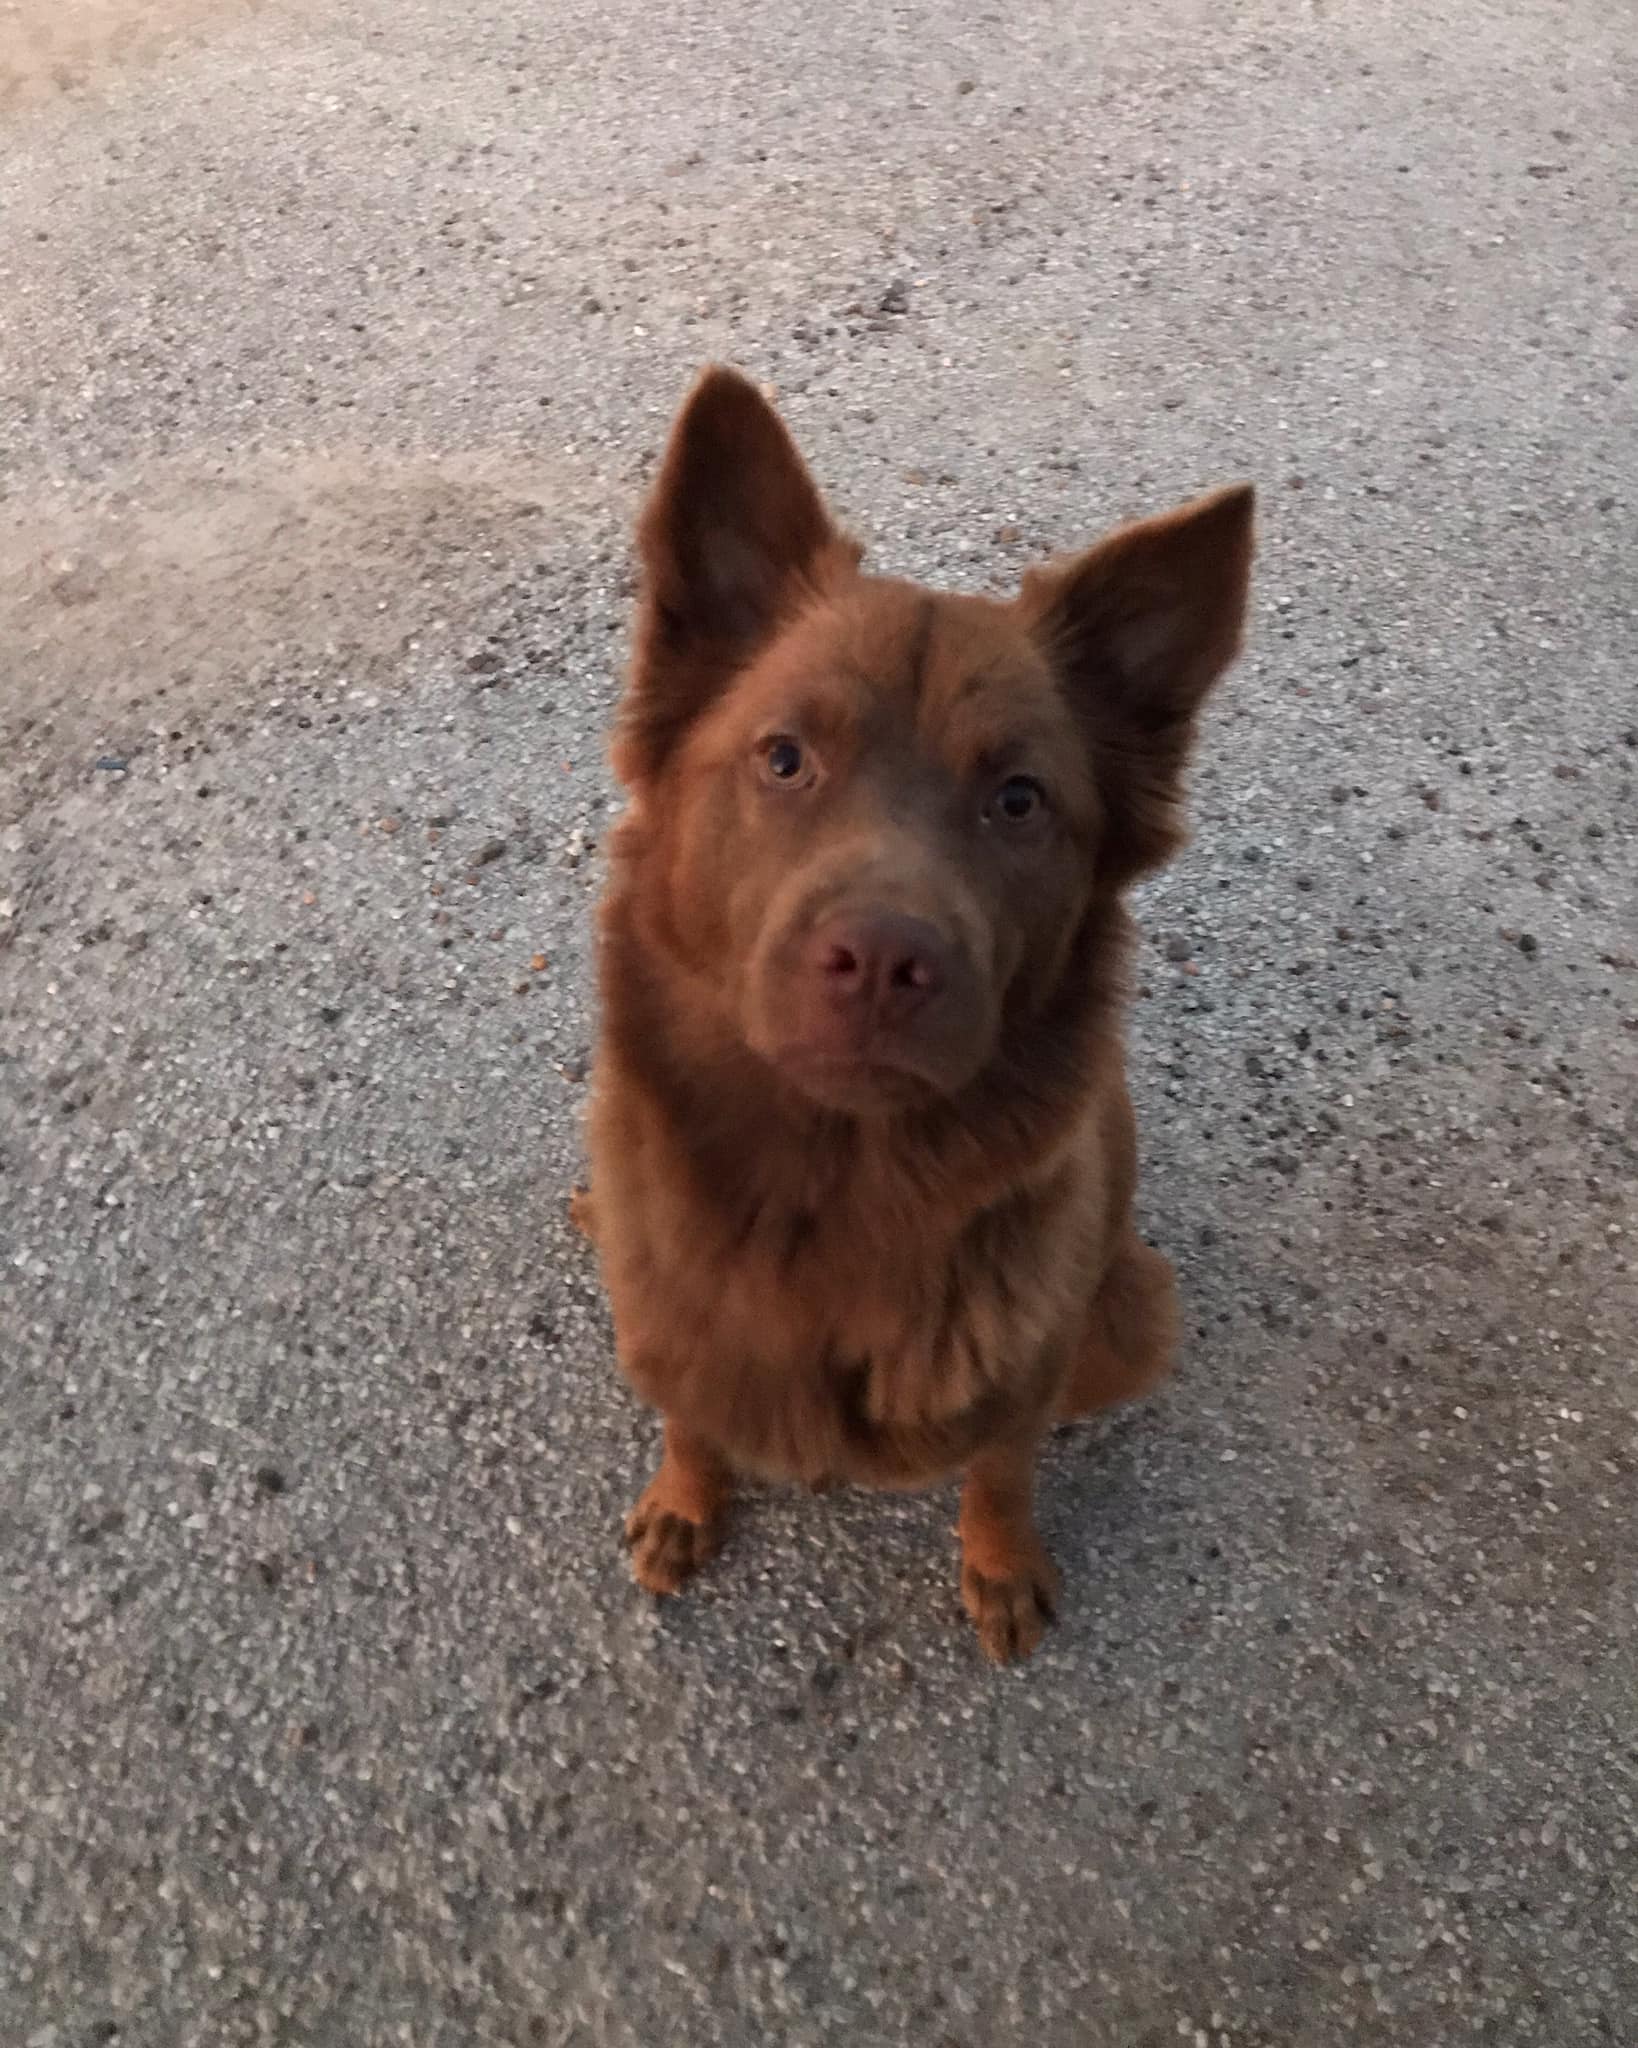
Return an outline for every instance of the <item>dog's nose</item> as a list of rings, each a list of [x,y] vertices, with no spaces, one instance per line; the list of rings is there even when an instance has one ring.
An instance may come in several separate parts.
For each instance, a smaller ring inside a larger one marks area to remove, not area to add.
[[[837,920],[815,935],[811,958],[829,1000],[840,1009],[870,1011],[884,1022],[904,1021],[943,988],[947,978],[947,946],[938,930],[924,920],[900,913],[883,912]]]

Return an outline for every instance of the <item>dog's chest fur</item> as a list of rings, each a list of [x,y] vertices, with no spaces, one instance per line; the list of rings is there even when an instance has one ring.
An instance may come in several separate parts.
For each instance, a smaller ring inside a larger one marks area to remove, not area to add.
[[[912,1165],[896,1177],[889,1157],[847,1173],[791,1174],[789,1160],[758,1162],[752,1145],[733,1195],[703,1188],[680,1131],[650,1102],[639,1120],[628,1094],[618,1098],[620,1141],[599,1147],[599,1233],[626,1374],[643,1397],[714,1444],[740,1469],[814,1486],[836,1480],[889,1485],[913,1483],[959,1467],[980,1444],[1041,1409],[1083,1311],[1103,1229],[1098,1183],[1069,1156],[1056,1171],[969,1215],[946,1216],[916,1185]]]

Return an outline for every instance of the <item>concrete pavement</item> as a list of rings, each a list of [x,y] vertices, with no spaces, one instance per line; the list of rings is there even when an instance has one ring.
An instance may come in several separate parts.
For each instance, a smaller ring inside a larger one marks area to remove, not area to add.
[[[1637,1393],[1638,949],[1634,104],[1638,29],[1592,0],[993,8],[590,5],[11,1],[0,25],[0,2042],[26,2048],[834,2042],[973,2048],[1629,2043],[1638,2038]],[[1255,633],[1206,739],[1191,852],[1147,891],[1135,1047],[1148,1225],[1181,1264],[1193,1335],[1167,1398],[1054,1448],[1042,1519],[1068,1581],[1062,1624],[1022,1672],[988,1671],[956,1612],[951,1498],[751,1497],[699,1592],[659,1614],[629,1586],[616,1532],[657,1438],[615,1379],[594,1269],[564,1223],[590,1039],[588,923],[611,796],[600,749],[623,653],[631,510],[692,369],[720,355],[771,381],[837,505],[896,570],[986,586],[1126,515],[1245,474],[1264,490]]]

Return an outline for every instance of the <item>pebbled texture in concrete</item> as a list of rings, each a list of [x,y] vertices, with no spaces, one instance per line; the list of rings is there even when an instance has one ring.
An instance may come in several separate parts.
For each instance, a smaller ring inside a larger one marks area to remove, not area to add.
[[[838,2042],[939,2048],[1631,2043],[1638,2009],[1637,819],[1635,25],[1595,0],[955,6],[744,5],[8,0],[0,19],[0,2035],[21,2048]],[[658,1614],[628,1586],[616,1531],[658,1435],[616,1383],[594,1271],[564,1222],[589,1041],[588,920],[611,798],[600,747],[623,651],[630,512],[681,387],[713,355],[771,381],[839,506],[895,570],[985,586],[1121,517],[1244,474],[1265,494],[1255,635],[1207,736],[1190,854],[1148,890],[1133,1060],[1146,1146],[1145,1221],[1181,1262],[1194,1327],[1185,1373],[1165,1400],[1053,1449],[1043,1519],[1068,1581],[1064,1620],[1032,1666],[992,1675],[956,1615],[951,1498],[752,1497],[699,1592]]]

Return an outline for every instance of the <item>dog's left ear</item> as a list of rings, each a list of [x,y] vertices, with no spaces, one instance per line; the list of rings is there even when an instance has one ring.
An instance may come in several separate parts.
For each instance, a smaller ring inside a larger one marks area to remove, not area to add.
[[[615,770],[628,784],[655,774],[692,720],[723,691],[736,673],[808,599],[856,567],[862,551],[833,523],[816,485],[779,417],[752,382],[720,365],[702,374],[677,418],[638,529],[642,580],[633,668],[615,746]]]
[[[1048,656],[1088,732],[1107,819],[1099,869],[1117,885],[1164,862],[1183,841],[1183,779],[1199,706],[1241,646],[1253,549],[1254,490],[1243,484],[1197,500],[1165,515],[1121,528],[1064,566],[1030,572],[1018,600],[1032,634]]]

